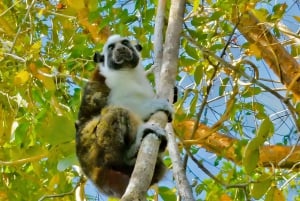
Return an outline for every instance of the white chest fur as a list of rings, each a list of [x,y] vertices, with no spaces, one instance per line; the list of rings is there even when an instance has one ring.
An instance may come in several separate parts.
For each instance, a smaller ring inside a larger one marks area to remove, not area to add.
[[[101,69],[102,74],[106,77],[106,84],[111,90],[109,98],[109,104],[119,106],[126,108],[140,116],[143,119],[147,118],[149,114],[148,110],[152,109],[152,104],[148,105],[155,97],[152,86],[150,84],[145,75],[145,73],[141,66],[134,69],[117,70]]]

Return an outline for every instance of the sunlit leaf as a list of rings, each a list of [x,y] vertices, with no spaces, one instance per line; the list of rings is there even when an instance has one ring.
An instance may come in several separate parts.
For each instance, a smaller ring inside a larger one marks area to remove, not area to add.
[[[51,74],[48,75],[50,76],[46,76],[46,75],[48,71],[46,71],[45,74],[40,74],[39,72],[36,76],[36,78],[37,78],[42,82],[46,89],[48,89],[50,91],[54,91],[56,88],[56,86],[52,77],[51,78]],[[43,72],[43,70],[41,69],[39,70]]]
[[[42,41],[40,40],[36,42],[31,46],[30,51],[31,53],[35,54],[39,53],[41,49]]]
[[[261,9],[254,9],[251,11],[255,16],[256,17],[261,21],[264,22],[266,21],[269,14],[268,10],[264,8],[259,8]]]
[[[203,77],[203,67],[199,65],[197,66],[196,67],[194,72],[194,76],[195,82],[196,84],[200,84],[201,81]]]
[[[259,87],[249,87],[241,94],[243,98],[251,97],[257,95],[261,93],[261,88]]]
[[[264,195],[265,195],[267,191],[271,186],[272,182],[272,178],[267,174],[263,174],[258,178],[257,182],[251,184],[250,188],[250,192],[251,196],[255,198],[255,199],[259,199]]]
[[[261,58],[261,51],[258,46],[254,44],[250,44],[249,46],[250,54],[251,54],[257,57],[257,58]]]
[[[49,115],[49,113],[47,119],[44,120],[40,126],[39,126],[37,131],[39,136],[40,136],[48,143],[54,145],[73,140],[74,138],[75,129],[74,124],[67,116],[63,116]]]
[[[170,187],[161,186],[163,187],[159,187],[159,192],[160,196],[164,199],[163,200],[174,201],[178,200],[176,199],[176,195],[174,193],[175,189],[169,188]]]
[[[273,134],[274,130],[274,126],[272,122],[269,118],[265,118],[262,122],[256,134],[257,138],[258,139],[259,139],[262,144],[265,140],[266,140]]]
[[[29,72],[24,70],[19,72],[15,75],[14,84],[18,85],[22,85],[26,83],[29,79],[30,78],[30,74],[28,73]]]
[[[222,194],[220,198],[220,201],[232,201],[231,197],[226,194]]]
[[[195,47],[193,47],[189,45],[188,44],[185,48],[186,53],[190,56],[195,59],[198,59],[199,58],[198,53]]]
[[[253,172],[257,165],[259,158],[259,148],[261,144],[261,141],[256,138],[255,138],[248,142],[248,143],[244,151],[243,160],[243,165],[245,169],[246,172],[249,173]]]
[[[119,201],[120,199],[112,197],[110,197],[109,196],[108,201]]]
[[[29,123],[27,122],[23,123],[20,123],[16,129],[13,135],[13,141],[17,143],[18,144],[19,144],[23,143],[25,138],[28,134],[27,132],[29,127]]]
[[[278,4],[276,4],[273,8],[273,12],[274,12],[273,16],[270,18],[273,20],[277,20],[282,18],[286,10],[287,6],[287,4],[285,3],[280,4],[282,3]]]
[[[299,22],[300,22],[300,16],[293,16],[293,18]]]
[[[67,0],[68,5],[72,8],[78,11],[84,8],[85,8],[85,0]]]
[[[300,45],[292,45],[291,48],[291,55],[295,57],[300,55]]]
[[[200,94],[196,93],[195,92],[194,96],[191,101],[189,108],[191,114],[194,114],[196,110],[196,106],[198,102],[198,95]]]
[[[229,79],[228,77],[227,77],[223,79],[221,84],[219,88],[219,96],[223,95],[225,91],[227,83],[228,83]]]
[[[275,186],[271,187],[271,188],[266,195],[265,200],[266,201],[284,201],[286,200],[282,191],[280,190]]]
[[[193,0],[193,12],[196,12],[199,7],[200,4],[200,0]]]
[[[50,181],[48,185],[48,188],[51,190],[53,190],[58,187],[58,186],[60,182],[60,178],[59,174],[57,174],[53,176]]]

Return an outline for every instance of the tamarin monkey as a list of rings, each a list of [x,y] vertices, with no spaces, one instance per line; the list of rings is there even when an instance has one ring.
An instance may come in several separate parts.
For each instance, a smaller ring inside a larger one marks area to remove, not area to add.
[[[166,100],[156,98],[155,94],[151,85],[147,79],[141,61],[140,51],[143,49],[139,44],[134,44],[126,38],[116,35],[109,37],[103,48],[102,53],[95,53],[94,58],[97,67],[93,75],[85,87],[79,111],[78,119],[76,122],[76,152],[82,169],[84,173],[98,188],[102,192],[110,196],[120,197],[124,194],[134,167],[138,151],[140,147],[142,139],[149,133],[154,133],[161,139],[160,152],[163,152],[167,144],[167,140],[164,129],[157,125],[145,122],[157,111],[163,111],[167,114],[169,121],[171,121],[173,112],[172,105]],[[164,175],[166,168],[162,161],[161,156],[158,156],[154,174],[151,184],[157,183]]]

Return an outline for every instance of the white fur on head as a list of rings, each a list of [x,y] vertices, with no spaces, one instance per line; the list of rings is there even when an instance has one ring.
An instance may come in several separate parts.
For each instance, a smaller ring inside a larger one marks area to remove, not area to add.
[[[132,46],[140,58],[137,67],[133,68],[128,68],[117,70],[113,70],[107,67],[108,45],[113,44],[120,42],[126,38],[119,35],[111,35],[108,39],[103,48],[102,54],[104,55],[104,63],[99,63],[100,72],[106,79],[106,84],[110,89],[109,104],[120,106],[128,109],[132,111],[143,119],[149,116],[149,111],[154,109],[151,105],[146,103],[151,102],[155,95],[152,87],[145,75],[144,69],[141,63],[142,59],[138,51],[133,44]],[[145,108],[145,104],[147,105]]]
[[[104,46],[103,47],[102,53],[104,56],[107,49],[108,45],[115,43],[124,39],[126,38],[124,37],[119,36],[121,35],[115,34],[113,35],[111,35],[107,40]]]

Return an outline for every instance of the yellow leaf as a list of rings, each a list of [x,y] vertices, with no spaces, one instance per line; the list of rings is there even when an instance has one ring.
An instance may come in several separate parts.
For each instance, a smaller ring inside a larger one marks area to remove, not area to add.
[[[54,91],[56,88],[56,86],[51,73],[51,70],[47,68],[41,68],[37,71],[41,71],[36,73],[38,74],[35,74],[35,77],[41,81],[46,88],[50,91]],[[48,74],[50,75],[47,75]]]
[[[261,58],[261,51],[258,46],[254,44],[250,44],[249,48],[250,52],[250,54],[256,56],[257,58]]]
[[[30,48],[30,52],[34,54],[37,53],[39,53],[41,48],[42,42],[40,41],[38,41],[34,43]]]
[[[226,194],[222,194],[220,198],[220,201],[232,201],[232,199]]]
[[[200,1],[201,0],[194,0],[193,5],[193,12],[196,12],[199,7]]]
[[[38,13],[38,17],[42,17],[45,10],[46,9],[40,9],[40,11]]]
[[[84,8],[85,8],[85,0],[67,0],[67,4],[72,8],[78,11]]]
[[[57,174],[53,176],[48,185],[48,187],[51,189],[49,190],[53,190],[58,187],[60,179],[59,175]]]
[[[299,22],[300,22],[300,16],[293,16],[293,18]]]
[[[43,84],[49,91],[54,91],[56,89],[55,84],[53,80],[53,78],[44,76],[40,74],[36,75],[36,76]]]
[[[258,200],[259,199],[266,193],[271,186],[272,182],[272,178],[267,174],[262,174],[259,178],[257,182],[251,184],[250,187],[250,195],[256,199]]]
[[[286,200],[284,196],[282,191],[280,190],[275,186],[271,187],[271,188],[266,195],[265,200],[266,201],[284,201]]]
[[[23,71],[18,72],[15,77],[14,80],[14,84],[18,85],[22,85],[25,84],[28,80],[30,75],[29,74],[27,71],[23,70]]]

